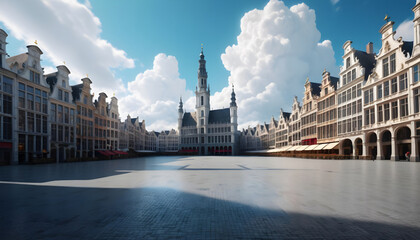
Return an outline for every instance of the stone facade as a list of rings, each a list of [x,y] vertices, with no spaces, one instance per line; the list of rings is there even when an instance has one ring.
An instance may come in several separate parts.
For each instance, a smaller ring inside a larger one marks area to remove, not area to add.
[[[208,155],[233,155],[238,154],[239,149],[239,134],[237,130],[237,108],[235,92],[232,88],[230,107],[224,109],[210,110],[210,88],[207,82],[206,60],[205,62],[203,51],[201,51],[199,60],[198,79],[197,87],[195,92],[196,96],[196,101],[195,112],[184,112],[183,107],[182,98],[180,101],[178,111],[178,130],[180,137],[180,152],[191,154]]]

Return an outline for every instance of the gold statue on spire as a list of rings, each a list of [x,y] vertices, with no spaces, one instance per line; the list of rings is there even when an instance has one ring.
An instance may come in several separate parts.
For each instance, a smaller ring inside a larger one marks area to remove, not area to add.
[[[34,42],[37,46],[38,44],[37,40],[36,39]]]
[[[384,21],[389,22],[391,18],[387,15],[386,15],[384,19]]]

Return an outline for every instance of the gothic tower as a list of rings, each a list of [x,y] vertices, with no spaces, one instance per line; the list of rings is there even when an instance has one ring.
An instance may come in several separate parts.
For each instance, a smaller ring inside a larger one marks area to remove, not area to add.
[[[183,115],[183,105],[182,98],[180,98],[179,106],[178,111],[178,133],[180,136],[181,132],[182,125]]]
[[[203,48],[201,48],[199,63],[198,76],[198,83],[196,91],[196,111],[198,134],[207,133],[207,129],[208,119],[210,108],[210,91],[207,84],[207,79],[206,62],[204,58]]]

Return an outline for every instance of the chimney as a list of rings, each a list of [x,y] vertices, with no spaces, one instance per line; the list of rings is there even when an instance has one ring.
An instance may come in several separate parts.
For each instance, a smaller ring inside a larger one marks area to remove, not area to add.
[[[370,42],[366,45],[366,53],[369,54],[373,54],[373,44],[374,43]]]

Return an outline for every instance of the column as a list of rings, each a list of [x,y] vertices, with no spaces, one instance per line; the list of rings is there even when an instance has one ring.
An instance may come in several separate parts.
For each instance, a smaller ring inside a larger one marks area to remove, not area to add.
[[[418,140],[419,140],[417,136],[412,136],[411,139],[411,152],[410,161],[415,162],[419,161],[418,152]]]
[[[379,137],[377,139],[377,155],[376,160],[381,160],[383,159],[382,154],[382,144]],[[379,136],[379,134],[376,135]]]
[[[355,139],[353,142],[352,140],[352,145],[353,155],[353,159],[356,159],[357,155],[357,151],[356,153],[357,149]]]
[[[395,138],[396,137],[392,136],[391,141],[391,161],[394,161],[399,160],[396,151],[397,150]]]

